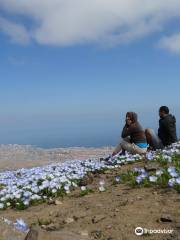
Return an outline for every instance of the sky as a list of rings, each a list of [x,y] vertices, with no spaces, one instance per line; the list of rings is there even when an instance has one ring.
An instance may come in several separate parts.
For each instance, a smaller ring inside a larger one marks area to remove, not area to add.
[[[169,106],[171,113],[176,116],[178,137],[180,134],[180,99],[179,95],[180,83],[179,79],[180,73],[180,30],[179,26],[180,18],[180,0],[155,1],[137,0],[35,0],[28,1],[20,0],[0,0],[0,135],[0,144],[31,144],[45,148],[77,146],[100,146],[115,145],[120,139],[121,131],[124,123],[125,113],[130,110],[138,113],[141,124],[145,127],[152,127],[157,133],[158,125],[158,110],[161,105]]]

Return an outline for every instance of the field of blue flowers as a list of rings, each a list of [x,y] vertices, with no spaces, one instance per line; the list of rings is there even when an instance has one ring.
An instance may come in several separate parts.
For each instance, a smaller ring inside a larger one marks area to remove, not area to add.
[[[125,164],[130,164],[139,161],[144,161],[158,164],[158,168],[153,171],[148,171],[144,168],[136,168],[129,170],[125,173],[116,176],[114,180],[115,183],[127,183],[135,187],[142,186],[146,187],[156,185],[164,188],[173,188],[179,192],[180,192],[180,142],[177,142],[161,151],[149,152],[145,155],[131,155],[127,154],[124,156],[117,156],[109,160],[108,165],[107,162],[96,159],[88,159],[84,161],[80,160],[69,161],[59,164],[52,164],[41,167],[37,167],[29,169],[24,168],[14,171],[6,171],[0,173],[0,209],[4,210],[8,208],[25,209],[32,205],[45,202],[50,198],[67,195],[75,189],[80,187],[79,184],[80,180],[84,178],[88,173],[102,172],[108,169],[115,169],[120,167]],[[104,191],[105,189],[104,185],[105,183],[101,181],[99,184],[99,191]],[[81,186],[82,194],[87,191],[86,186]]]

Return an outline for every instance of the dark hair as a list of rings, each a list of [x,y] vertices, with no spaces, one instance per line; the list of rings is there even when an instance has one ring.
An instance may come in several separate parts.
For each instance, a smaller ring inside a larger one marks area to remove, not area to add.
[[[165,114],[169,114],[169,108],[166,106],[161,106],[159,110],[161,112],[165,112]]]
[[[126,117],[129,117],[133,123],[137,122],[138,118],[138,117],[137,113],[133,112],[127,112],[126,115]]]

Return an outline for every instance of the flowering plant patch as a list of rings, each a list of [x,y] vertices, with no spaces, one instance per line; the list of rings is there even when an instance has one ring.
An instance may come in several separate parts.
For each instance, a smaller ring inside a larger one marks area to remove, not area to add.
[[[140,161],[146,157],[147,160],[152,162],[154,161],[159,163],[161,167],[157,172],[151,175],[144,170],[146,169],[138,169],[130,171],[126,174],[116,178],[115,182],[131,181],[133,185],[145,184],[144,185],[158,184],[161,186],[167,186],[172,187],[179,191],[180,181],[180,141],[162,151],[150,152],[145,155],[133,155],[127,154],[124,156],[117,156],[109,160],[108,164],[104,161],[100,161],[97,159],[88,159],[84,161],[80,160],[68,161],[64,163],[46,165],[46,166],[28,169],[24,168],[14,171],[6,171],[0,173],[0,209],[12,208],[25,209],[31,205],[37,204],[44,202],[53,197],[63,196],[70,193],[74,189],[79,187],[79,183],[89,172],[96,173],[103,173],[105,170],[118,168],[123,165]],[[105,187],[104,184],[100,184],[99,191],[104,191]],[[87,189],[81,189],[81,191],[87,192]]]

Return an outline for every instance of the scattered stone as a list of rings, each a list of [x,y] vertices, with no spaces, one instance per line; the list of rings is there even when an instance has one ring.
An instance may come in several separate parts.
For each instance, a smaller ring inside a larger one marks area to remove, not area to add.
[[[135,199],[140,200],[144,199],[143,198],[139,196]]]
[[[54,214],[53,210],[52,212],[51,210],[49,213],[49,216],[53,216]]]
[[[160,219],[161,222],[172,222],[173,221],[171,216],[166,214],[163,214]]]
[[[108,229],[112,229],[112,225],[109,225],[105,228]]]
[[[61,201],[57,200],[55,200],[55,205],[62,205],[63,203]]]
[[[53,231],[58,230],[59,226],[58,226],[53,223],[52,223],[48,225],[42,225],[41,228],[47,231]]]
[[[156,163],[147,163],[144,167],[147,172],[156,171],[159,167],[160,166]]]
[[[52,219],[48,218],[43,218],[45,219],[39,218],[38,217],[38,222],[39,226],[46,225],[48,225],[52,223],[53,222]]]
[[[94,216],[92,219],[92,223],[95,224],[105,219],[107,217],[103,215],[96,215],[98,216]]]
[[[81,237],[82,236],[89,236],[88,231],[84,231],[86,230],[80,232]]]
[[[118,206],[126,206],[128,202],[128,199],[120,199],[118,203]],[[132,199],[131,202],[134,202]]]
[[[75,221],[74,220],[73,218],[67,218],[64,222],[67,224],[69,224]]]
[[[47,202],[48,205],[55,204],[55,200],[51,198],[49,198]]]
[[[75,216],[73,216],[74,221],[78,221],[79,217]]]
[[[130,198],[129,203],[133,204],[134,203],[134,199],[131,199]]]
[[[59,212],[55,212],[54,217],[56,217],[56,218],[60,217],[60,213]]]
[[[85,218],[87,215],[87,213],[85,212],[80,212],[78,213],[74,216],[73,217],[74,220],[76,221],[81,218]]]

